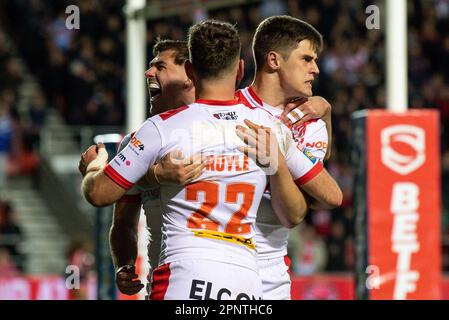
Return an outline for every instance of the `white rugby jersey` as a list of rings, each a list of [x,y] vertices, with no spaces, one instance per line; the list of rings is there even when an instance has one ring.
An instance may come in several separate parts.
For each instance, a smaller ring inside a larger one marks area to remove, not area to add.
[[[272,208],[270,191],[266,190],[258,210],[256,222],[256,234],[254,238],[257,245],[256,248],[259,260],[281,258],[287,254],[288,235],[289,229],[284,227],[279,221]],[[322,162],[326,153],[327,148],[328,138],[325,122],[320,119],[314,119],[304,124],[303,126],[291,128],[294,139],[300,149],[304,152],[316,158]],[[283,110],[265,103],[259,98],[251,87],[247,87],[237,92],[237,96],[245,103],[253,107],[265,109],[278,119]]]
[[[146,220],[146,227],[149,233],[148,246],[147,244],[148,259],[150,270],[154,270],[159,264],[159,258],[161,243],[162,231],[161,233],[162,224],[161,220],[162,214],[160,196],[160,187],[146,187],[144,188],[138,185],[135,185],[127,191],[123,199],[125,201],[129,201],[139,203],[141,203],[143,208]],[[130,142],[135,133],[134,132],[125,136],[119,145],[118,152],[122,151],[125,146]]]
[[[287,164],[295,180],[299,183],[309,180],[323,170],[320,162],[309,158],[297,149],[288,128],[260,108],[252,108],[237,101],[222,101],[199,100],[195,103],[166,112],[148,119],[132,138],[130,142],[104,169],[105,174],[125,189],[129,189],[146,173],[150,166],[171,151],[181,150],[186,157],[199,153],[209,157],[210,163],[206,167],[199,180],[184,187],[168,185],[161,186],[162,222],[162,245],[159,265],[185,259],[205,258],[240,265],[257,270],[256,255],[252,240],[257,210],[268,181],[267,177],[260,167],[238,150],[237,146],[244,145],[235,132],[235,126],[239,124],[245,126],[242,120],[247,119],[253,122],[270,128],[277,134],[280,149],[284,151]]]

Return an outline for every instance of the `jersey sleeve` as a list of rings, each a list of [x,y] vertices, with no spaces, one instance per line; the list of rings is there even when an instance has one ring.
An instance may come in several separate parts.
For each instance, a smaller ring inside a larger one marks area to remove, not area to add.
[[[130,139],[128,143],[109,163],[104,170],[105,174],[116,183],[125,189],[129,190],[148,171],[149,167],[155,163],[159,156],[160,151],[162,147],[162,142],[161,135],[158,129],[151,119],[148,119],[134,135]]]
[[[296,184],[300,186],[310,181],[323,170],[323,166],[321,162],[309,151],[307,149],[301,148],[294,142],[290,131],[290,135],[286,137],[288,141],[286,144],[287,148],[285,155],[285,159],[290,172]]]
[[[121,199],[119,199],[120,202],[135,203],[140,203],[141,201],[141,190],[137,187],[139,186],[135,185],[129,189]],[[117,152],[118,153],[120,153],[127,145],[131,140],[135,133],[135,132],[126,135],[121,141],[118,147]]]
[[[317,158],[321,161],[323,161],[327,151],[328,143],[328,133],[324,121],[318,121],[307,125],[306,123],[303,144],[304,148],[310,152],[313,156]]]

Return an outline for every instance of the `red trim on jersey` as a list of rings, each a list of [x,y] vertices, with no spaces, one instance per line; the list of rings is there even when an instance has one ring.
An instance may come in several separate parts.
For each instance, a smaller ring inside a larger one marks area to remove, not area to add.
[[[291,260],[288,255],[285,255],[284,258],[285,265],[286,265],[288,269],[287,270],[290,277],[291,275],[291,269],[290,271],[291,265]]]
[[[160,116],[163,121],[164,119],[164,121],[173,116],[177,114],[182,111],[186,110],[189,107],[185,105],[175,109],[169,110],[158,115]]]
[[[287,267],[287,271],[289,275],[290,279],[291,277],[291,269],[290,271],[291,265],[291,260],[288,255],[285,255],[284,258],[284,262]],[[290,296],[292,296],[292,287],[290,284]]]
[[[242,104],[247,107],[251,109],[255,109],[257,108],[253,106],[244,95],[242,91],[240,89],[235,92],[236,97],[239,101]]]
[[[151,291],[150,300],[164,300],[165,295],[167,291],[169,285],[170,271],[170,263],[161,266],[155,269],[153,272],[152,290]]]
[[[235,99],[238,100],[240,101],[238,102],[243,102],[243,103],[247,102],[247,100],[244,96],[241,89],[239,89],[235,91]]]
[[[132,195],[125,195],[120,198],[117,202],[124,203],[141,203],[141,198],[140,194],[136,194]]]
[[[294,129],[304,127],[306,130],[306,127],[312,123],[316,122],[320,119],[318,117],[317,119],[313,119],[309,120],[300,126],[293,124],[293,126],[292,126]]]
[[[253,109],[257,108],[262,110],[266,112],[271,116],[275,117],[272,113],[271,111],[267,110],[268,109],[263,106],[263,101],[256,95],[254,91],[253,90],[253,95],[250,94],[253,99],[260,105],[258,106],[254,106],[245,96],[242,91],[240,94],[245,105],[247,104]],[[252,87],[247,87],[247,91],[250,92],[250,88]]]
[[[134,184],[128,181],[124,178],[114,169],[108,164],[104,169],[104,173],[112,180],[120,186],[127,190],[130,189],[133,185]]]
[[[311,170],[301,177],[295,180],[295,183],[300,186],[301,186],[310,181],[311,180],[323,170],[323,166],[320,161],[317,161],[317,163]]]
[[[225,106],[236,105],[240,103],[239,99],[229,100],[222,101],[218,100],[217,100],[198,99],[194,102],[201,104],[203,104],[213,106]]]
[[[253,99],[261,106],[263,106],[263,102],[257,95],[254,90],[252,86],[249,86],[247,92],[248,90],[248,92]]]
[[[298,141],[302,144],[303,144],[305,135],[306,134],[307,126],[311,124],[312,123],[316,122],[320,119],[312,119],[299,126],[294,124],[291,126],[291,130],[294,131],[298,132],[300,141]]]

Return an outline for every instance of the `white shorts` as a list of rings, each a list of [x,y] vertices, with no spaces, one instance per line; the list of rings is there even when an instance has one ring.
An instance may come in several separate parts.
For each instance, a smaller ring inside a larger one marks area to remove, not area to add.
[[[153,277],[151,294],[150,299],[153,300],[262,300],[262,286],[258,273],[251,269],[236,265],[205,259],[196,259],[194,260],[183,260],[164,264],[153,271]]]
[[[290,267],[290,259],[286,256],[273,259],[258,259],[259,274],[262,282],[263,294],[263,300],[291,300],[291,283],[289,267]]]

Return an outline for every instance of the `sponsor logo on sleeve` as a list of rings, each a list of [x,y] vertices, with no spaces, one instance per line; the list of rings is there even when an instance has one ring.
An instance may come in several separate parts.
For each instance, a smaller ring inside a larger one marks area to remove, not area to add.
[[[132,146],[133,146],[139,150],[139,151],[143,151],[144,149],[144,144],[138,139],[134,136],[133,136],[130,142]]]
[[[117,156],[117,157],[123,164],[124,162],[126,166],[130,166],[131,165],[131,161],[127,160],[127,158],[121,153],[120,152]]]
[[[127,161],[126,160],[126,157],[121,153],[120,153],[116,156],[123,162]]]
[[[308,159],[309,157],[309,159],[312,163],[316,163],[317,162],[317,158],[314,156],[313,155],[308,149],[304,148],[302,152],[305,154]]]
[[[306,148],[319,149],[323,149],[327,148],[327,142],[323,141],[314,141],[312,142],[306,142],[305,146]]]

